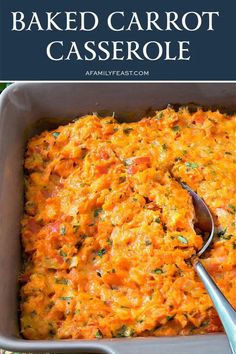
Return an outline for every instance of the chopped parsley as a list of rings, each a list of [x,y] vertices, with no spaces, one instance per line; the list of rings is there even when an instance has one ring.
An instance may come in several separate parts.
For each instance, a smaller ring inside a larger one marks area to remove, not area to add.
[[[189,167],[195,169],[193,168],[198,168],[199,167],[197,163],[189,162],[187,162],[185,163],[186,167]]]
[[[154,219],[154,222],[159,223],[161,222],[160,218],[158,217]]]
[[[174,313],[174,315],[170,315],[166,317],[167,321],[171,321],[170,320],[174,319],[175,315]]]
[[[109,238],[108,237],[107,242],[111,247],[113,243],[111,239]]]
[[[55,279],[55,283],[58,284],[64,285],[68,285],[69,281],[67,279],[61,278],[63,279]]]
[[[155,119],[159,120],[163,118],[164,114],[165,113],[162,112],[158,113],[155,117]]]
[[[236,213],[236,206],[235,206],[231,204],[228,205],[228,207],[233,211],[231,212]]]
[[[230,240],[231,239],[233,235],[229,234],[230,235],[224,235],[222,238],[225,240]]]
[[[102,248],[104,249],[100,249],[97,253],[97,254],[101,259],[102,257],[106,252],[106,249]]]
[[[161,268],[157,268],[153,270],[152,273],[157,274],[163,274],[164,272]]]
[[[59,298],[62,300],[65,301],[69,301],[74,297],[70,296],[63,296]]]
[[[67,253],[65,252],[61,249],[59,253],[61,255],[59,256],[66,257],[67,257]]]
[[[82,240],[83,238],[83,240],[89,237],[87,234],[81,234],[80,236]]]
[[[188,244],[188,240],[183,236],[182,235],[178,235],[178,237],[177,237],[180,242],[184,244]]]
[[[153,243],[149,240],[146,240],[145,243],[146,246],[149,246]]]
[[[66,227],[65,226],[61,226],[60,229],[60,235],[65,235],[66,233]]]
[[[95,336],[98,340],[99,339],[103,338],[103,336],[102,332],[98,329],[96,333],[95,332]]]
[[[138,320],[137,319],[137,323],[143,323],[145,321],[142,319]]]
[[[236,249],[236,242],[235,240],[232,244],[233,249]]]
[[[134,335],[135,333],[135,331],[129,327],[125,325],[124,325],[118,329],[116,333],[116,337],[130,337]]]
[[[98,208],[94,210],[94,217],[98,217],[101,212],[103,212],[103,209],[102,208]]]
[[[60,132],[53,132],[52,135],[55,139],[56,138],[60,135]]]
[[[174,132],[178,132],[180,129],[181,128],[177,125],[175,126],[173,126],[172,129]]]
[[[227,230],[227,228],[223,229],[225,230],[221,230],[217,232],[217,235],[220,239],[220,237],[224,236]]]

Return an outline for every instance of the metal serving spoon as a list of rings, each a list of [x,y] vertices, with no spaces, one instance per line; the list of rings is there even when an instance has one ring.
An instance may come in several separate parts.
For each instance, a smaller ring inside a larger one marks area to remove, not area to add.
[[[220,318],[226,333],[233,354],[236,354],[236,312],[220,290],[212,278],[206,270],[199,259],[199,258],[206,250],[209,246],[213,238],[214,234],[214,223],[212,215],[207,206],[201,198],[187,185],[183,183],[178,181],[184,189],[188,191],[192,198],[193,203],[195,211],[196,219],[197,220],[194,226],[206,234],[208,233],[207,239],[204,239],[204,243],[202,248],[197,254],[197,256],[193,258],[192,262],[195,269],[203,283],[211,299]]]

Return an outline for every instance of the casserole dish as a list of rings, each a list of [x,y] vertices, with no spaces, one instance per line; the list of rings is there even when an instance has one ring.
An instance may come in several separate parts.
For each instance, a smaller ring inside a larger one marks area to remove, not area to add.
[[[0,346],[13,351],[60,352],[143,353],[166,353],[172,350],[176,353],[196,353],[200,354],[211,353],[219,354],[230,353],[228,344],[224,334],[220,334],[183,337],[145,338],[99,340],[51,341],[25,340],[20,337],[17,312],[18,278],[21,263],[19,230],[23,204],[23,157],[26,141],[35,134],[49,128],[53,128],[74,118],[90,112],[95,112],[106,115],[115,111],[117,116],[124,121],[132,121],[146,115],[153,110],[163,108],[169,103],[185,105],[193,102],[212,109],[218,107],[229,112],[236,111],[236,84],[176,84],[164,83],[135,84],[131,83],[119,84],[76,83],[72,84],[47,83],[17,83],[6,89],[1,98],[0,113],[0,223],[0,274],[1,278],[0,297]]]

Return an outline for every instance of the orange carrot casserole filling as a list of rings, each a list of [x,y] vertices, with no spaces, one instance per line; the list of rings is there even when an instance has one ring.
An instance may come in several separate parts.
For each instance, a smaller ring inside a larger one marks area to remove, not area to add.
[[[24,250],[24,268],[20,277],[21,285],[21,334],[28,339],[83,339],[140,336],[165,336],[198,334],[222,331],[222,327],[208,295],[191,264],[191,259],[203,245],[202,236],[196,233],[193,226],[194,210],[191,197],[173,177],[185,182],[202,197],[212,212],[217,230],[211,249],[204,256],[203,263],[232,305],[236,308],[236,235],[235,231],[236,195],[235,170],[236,157],[234,153],[236,116],[228,116],[217,112],[197,110],[194,114],[183,108],[176,112],[170,108],[156,112],[154,117],[146,118],[134,123],[119,123],[112,117],[100,118],[95,115],[88,115],[53,131],[46,131],[32,138],[28,143],[25,159],[25,212],[22,222],[22,242]]]

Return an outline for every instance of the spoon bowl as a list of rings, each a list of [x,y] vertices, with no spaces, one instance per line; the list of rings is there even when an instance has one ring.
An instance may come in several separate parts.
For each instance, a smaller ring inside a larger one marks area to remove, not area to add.
[[[195,212],[195,218],[194,227],[200,230],[204,241],[203,246],[198,252],[197,255],[199,257],[204,253],[211,243],[214,236],[214,221],[211,213],[209,209],[203,200],[186,184],[182,182],[179,182],[183,188],[187,190],[191,196]]]

